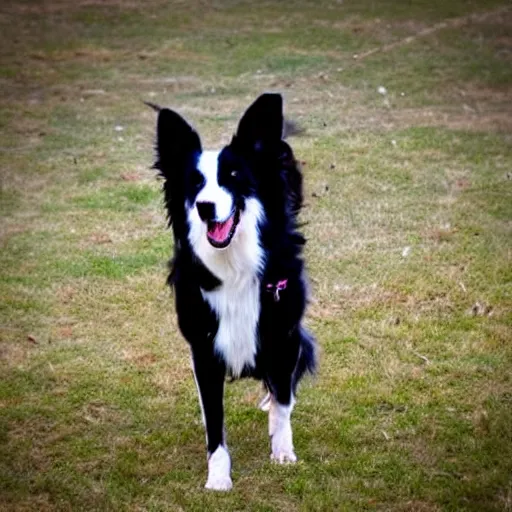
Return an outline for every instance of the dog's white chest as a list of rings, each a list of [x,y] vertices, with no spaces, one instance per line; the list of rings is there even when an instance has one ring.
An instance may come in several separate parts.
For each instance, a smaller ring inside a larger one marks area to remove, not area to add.
[[[255,276],[243,283],[238,282],[235,286],[223,285],[217,290],[209,292],[203,291],[203,295],[217,315],[219,324],[217,334],[214,342],[216,351],[221,355],[234,376],[239,376],[246,365],[252,368],[255,364],[255,356],[257,351],[258,323],[260,311],[260,286],[259,281]]]

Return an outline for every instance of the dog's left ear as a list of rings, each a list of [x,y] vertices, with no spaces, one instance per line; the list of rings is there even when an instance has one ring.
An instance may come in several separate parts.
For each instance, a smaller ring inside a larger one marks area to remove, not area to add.
[[[281,94],[271,93],[265,93],[258,97],[252,105],[246,110],[239,123],[236,135],[236,140],[245,146],[257,150],[268,145],[274,145],[282,140],[283,128],[283,102]]]

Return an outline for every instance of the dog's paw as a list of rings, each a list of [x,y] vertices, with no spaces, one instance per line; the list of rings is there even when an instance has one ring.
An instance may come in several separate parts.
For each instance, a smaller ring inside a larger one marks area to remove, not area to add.
[[[292,464],[296,462],[297,458],[293,450],[289,451],[281,451],[276,453],[272,452],[271,456],[271,460],[276,463],[281,464]]]
[[[228,491],[232,489],[232,479],[228,476],[213,476],[209,476],[209,477],[205,485],[205,489],[220,491]]]
[[[224,491],[229,491],[232,487],[232,481],[230,476],[231,466],[230,456],[227,450],[224,446],[220,445],[213,454],[210,455],[208,462],[208,477],[205,488],[213,490]]]
[[[286,435],[277,435],[277,434],[272,437],[272,447],[271,460],[277,463],[282,464],[289,464],[294,463],[298,460],[294,452],[293,445],[291,441],[291,436]]]

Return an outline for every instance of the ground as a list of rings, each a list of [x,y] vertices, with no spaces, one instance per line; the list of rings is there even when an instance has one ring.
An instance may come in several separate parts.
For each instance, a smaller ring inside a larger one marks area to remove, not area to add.
[[[266,2],[234,1],[5,1],[0,9],[0,215],[0,509],[5,510],[392,510],[411,511],[512,510],[512,6],[504,1],[462,0]],[[206,464],[203,428],[186,345],[178,333],[172,299],[165,282],[172,245],[162,205],[159,184],[152,169],[155,114],[141,103],[144,99],[175,108],[195,124],[208,148],[227,143],[243,110],[261,91],[282,91],[288,116],[305,130],[291,141],[305,173],[306,207],[303,214],[312,297],[306,322],[320,342],[320,372],[302,386],[293,418],[298,465],[282,467],[271,464],[265,415],[255,407],[262,395],[257,383],[246,381],[228,385],[226,402],[228,435],[233,461],[233,492],[225,494],[205,492]]]

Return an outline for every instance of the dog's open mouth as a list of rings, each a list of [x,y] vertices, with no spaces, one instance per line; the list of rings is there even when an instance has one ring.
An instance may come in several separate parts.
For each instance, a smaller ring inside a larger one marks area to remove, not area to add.
[[[230,216],[228,219],[222,222],[208,221],[207,224],[207,234],[208,240],[213,247],[218,248],[224,248],[229,245],[236,231],[240,218],[240,210],[236,209]]]

